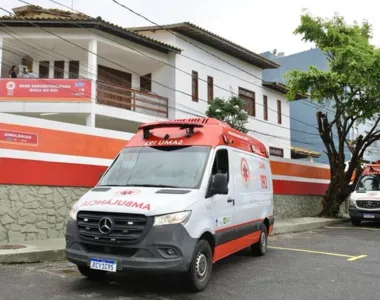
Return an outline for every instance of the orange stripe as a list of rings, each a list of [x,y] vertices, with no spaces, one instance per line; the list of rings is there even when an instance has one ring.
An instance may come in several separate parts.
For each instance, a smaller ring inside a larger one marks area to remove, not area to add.
[[[8,149],[21,150],[59,154],[79,156],[84,156],[109,159],[113,159],[127,143],[126,140],[102,137],[85,134],[82,134],[49,129],[6,124],[0,122],[0,130],[7,130],[19,132],[26,132],[38,135],[38,147],[26,144],[16,144],[2,143],[0,140],[0,148]]]
[[[328,169],[310,166],[289,163],[283,162],[274,161],[270,161],[272,171],[273,175],[277,175],[290,176],[307,178],[320,179],[330,179],[330,170]]]
[[[254,244],[258,241],[260,237],[261,231],[257,231],[257,232],[252,233],[240,238],[215,247],[215,249],[213,259],[213,263],[241,250]]]

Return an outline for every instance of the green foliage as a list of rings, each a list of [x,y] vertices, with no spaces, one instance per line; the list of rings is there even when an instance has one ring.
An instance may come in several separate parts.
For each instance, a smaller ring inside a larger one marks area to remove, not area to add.
[[[288,100],[292,101],[297,93],[309,94],[311,99],[320,103],[326,99],[334,102],[333,107],[340,110],[353,117],[358,117],[358,121],[364,121],[380,111],[380,50],[370,44],[371,32],[371,26],[365,22],[360,25],[356,22],[352,25],[347,25],[342,17],[336,15],[330,20],[319,18],[313,18],[308,14],[301,16],[301,23],[294,33],[302,35],[303,41],[312,42],[326,54],[329,62],[329,71],[321,71],[312,65],[307,72],[296,70],[289,71],[286,75],[287,82],[289,89],[287,96]]]
[[[221,121],[228,123],[231,127],[244,133],[247,133],[248,131],[244,126],[248,119],[248,113],[243,110],[244,102],[243,100],[237,97],[231,97],[225,100],[226,99],[216,98],[211,101],[207,111],[206,110],[206,115],[211,118],[215,118]]]
[[[327,115],[321,112],[317,112],[318,130],[325,147],[330,162],[331,181],[323,202],[324,206],[321,215],[335,216],[338,212],[340,203],[344,202],[350,191],[348,185],[354,171],[359,165],[365,150],[375,141],[380,139],[380,130],[378,126],[380,122],[380,50],[370,44],[371,32],[371,27],[366,21],[359,25],[356,21],[353,25],[346,24],[344,18],[337,15],[330,19],[314,18],[308,14],[303,14],[301,18],[301,24],[295,29],[295,34],[300,34],[304,41],[314,43],[319,49],[325,53],[329,63],[329,70],[321,71],[311,65],[308,71],[290,70],[285,76],[289,90],[286,96],[289,101],[294,101],[296,94],[309,94],[311,100],[320,103],[329,104],[333,111]],[[373,127],[364,135],[360,135],[353,140],[349,140],[349,133],[355,124],[368,122],[372,121]],[[343,167],[346,160],[344,151],[346,144],[351,152],[352,156],[347,172]]]

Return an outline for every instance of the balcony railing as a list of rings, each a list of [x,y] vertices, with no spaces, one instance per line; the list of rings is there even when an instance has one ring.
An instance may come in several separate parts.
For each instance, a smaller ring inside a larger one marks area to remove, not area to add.
[[[108,83],[97,81],[97,103],[101,104],[125,109],[133,111],[139,112],[150,115],[164,117],[168,118],[168,98],[162,97],[153,93],[145,92]]]

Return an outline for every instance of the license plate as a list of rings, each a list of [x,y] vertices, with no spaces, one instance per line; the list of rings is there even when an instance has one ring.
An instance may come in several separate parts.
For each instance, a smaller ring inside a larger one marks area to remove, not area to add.
[[[110,272],[116,272],[117,268],[117,266],[116,262],[112,260],[108,260],[92,258],[90,261],[90,268],[92,269],[105,271]]]
[[[366,218],[371,219],[375,218],[375,215],[373,214],[363,214],[363,217]]]

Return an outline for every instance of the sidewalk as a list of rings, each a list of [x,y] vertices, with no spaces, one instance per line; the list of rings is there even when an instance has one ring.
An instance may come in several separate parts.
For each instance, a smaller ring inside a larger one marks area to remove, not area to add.
[[[64,259],[65,240],[63,239],[55,239],[7,244],[0,244],[0,264],[21,263],[33,263],[45,261],[55,261]],[[326,226],[343,223],[348,221],[348,218],[336,219],[314,218],[297,218],[293,219],[283,219],[275,220],[274,227],[274,235],[296,232],[305,231],[320,228]]]

